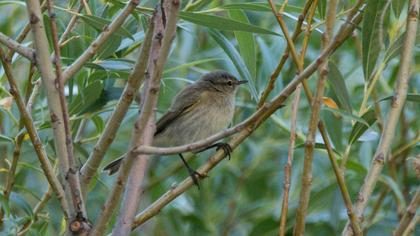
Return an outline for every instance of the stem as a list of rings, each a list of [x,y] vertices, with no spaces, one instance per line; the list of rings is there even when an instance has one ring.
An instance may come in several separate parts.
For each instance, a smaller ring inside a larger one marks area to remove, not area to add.
[[[123,92],[112,114],[105,127],[105,129],[100,137],[88,159],[81,169],[82,182],[85,189],[96,172],[107,150],[113,141],[124,117],[127,112],[129,107],[133,100],[135,95],[143,81],[146,73],[146,69],[149,58],[152,39],[154,28],[153,18],[150,22],[140,54],[132,72],[129,77]]]
[[[65,198],[65,194],[64,190],[55,174],[46,152],[37,132],[30,114],[25,106],[23,99],[20,94],[15,80],[12,73],[12,69],[9,61],[6,61],[4,53],[0,47],[0,56],[5,73],[10,86],[10,92],[14,98],[20,113],[22,119],[28,134],[30,138],[36,153],[40,161],[41,167],[51,187],[60,203],[65,219],[69,218],[69,212],[70,212],[68,204]]]
[[[398,82],[395,88],[394,96],[391,102],[391,106],[384,127],[377,149],[373,157],[371,166],[360,190],[355,206],[356,213],[360,220],[362,220],[364,211],[385,163],[385,157],[388,155],[392,141],[394,137],[396,127],[404,104],[406,99],[409,79],[410,79],[410,67],[412,60],[418,21],[417,19],[418,15],[419,4],[418,0],[410,0],[409,5],[407,18],[406,33],[400,59],[400,64],[398,74]],[[351,235],[352,233],[347,226],[342,235]]]
[[[34,62],[34,50],[23,45],[9,37],[0,32],[0,43],[4,44],[6,46],[11,50],[18,53],[24,57],[28,59],[32,62]]]
[[[162,16],[167,14],[167,20],[165,25],[165,19],[163,19],[163,25],[166,26],[162,40],[162,44],[158,59],[152,62],[154,66],[151,78],[148,82],[144,104],[140,115],[135,127],[139,132],[140,140],[132,140],[137,144],[152,144],[154,135],[156,129],[155,124],[155,110],[159,94],[160,84],[164,66],[168,58],[170,49],[177,27],[177,18],[179,9],[181,2],[178,0],[171,0],[173,1],[162,2]],[[124,195],[124,199],[116,225],[112,233],[113,236],[124,235],[128,235],[131,230],[131,226],[142,196],[141,186],[146,172],[149,155],[130,155],[130,153],[123,163],[123,165],[129,163],[132,159],[132,166],[130,165],[128,170],[129,172],[128,182],[126,187],[126,191]]]

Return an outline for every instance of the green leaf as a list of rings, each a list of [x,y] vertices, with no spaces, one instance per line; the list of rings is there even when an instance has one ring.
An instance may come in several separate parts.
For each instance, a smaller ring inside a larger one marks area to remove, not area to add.
[[[351,113],[352,109],[351,105],[350,98],[346,84],[344,78],[338,68],[334,63],[330,62],[329,65],[328,81],[330,84],[338,100],[339,105],[348,112]]]
[[[387,63],[392,59],[399,55],[403,46],[406,35],[404,32],[403,34],[399,35],[397,39],[386,49],[385,54],[385,60],[384,58],[385,63]],[[420,25],[417,30],[416,38],[415,41],[415,45],[419,45],[420,43]]]
[[[102,32],[106,26],[107,28],[108,26],[111,22],[110,20],[95,16],[91,15],[87,15],[79,14],[78,16],[86,23],[94,28],[100,32]],[[130,38],[133,40],[135,40],[133,36],[128,30],[123,27],[119,27],[115,32],[117,35]]]
[[[385,9],[386,4],[386,0],[378,0],[376,1],[368,1],[367,5],[363,19],[362,34],[362,47],[363,69],[364,75],[366,80],[369,80],[374,69],[381,49],[382,42],[380,36],[381,28],[382,26],[380,20],[381,15]]]
[[[326,11],[326,4],[327,6],[326,0],[321,0],[317,2],[319,3],[318,4],[317,9],[319,13],[321,19],[325,19]]]
[[[414,102],[419,103],[420,103],[420,94],[415,94],[409,93],[408,95],[407,93],[406,101]],[[391,100],[394,96],[392,95],[387,97],[386,97],[379,100],[378,102],[386,101],[387,100]]]
[[[164,70],[163,74],[167,74],[176,71],[181,70],[183,69],[192,67],[197,65],[211,62],[216,61],[221,61],[225,59],[221,58],[207,58],[209,59],[198,60],[190,62],[184,64],[169,68],[165,70]]]
[[[354,143],[367,129],[373,125],[376,121],[375,111],[373,109],[369,109],[366,113],[363,114],[361,118],[369,125],[367,125],[361,122],[356,122],[353,126],[352,130],[350,134],[348,144],[350,145]]]
[[[96,129],[97,134],[101,134],[104,129],[105,124],[103,120],[99,115],[94,115],[96,116],[91,117],[91,119],[95,126],[97,130]]]
[[[0,143],[5,142],[7,142],[14,143],[14,139],[5,135],[0,134]]]
[[[326,145],[322,143],[315,143],[315,144],[314,148],[316,149],[320,149],[327,150]],[[333,148],[334,149],[332,149],[334,153],[338,155],[338,158],[342,159],[342,154]],[[304,148],[305,147],[305,143],[302,143],[297,145],[296,144],[295,149],[301,148]]]
[[[225,52],[232,61],[239,73],[242,78],[248,80],[248,86],[249,86],[252,97],[256,100],[258,100],[258,94],[256,90],[254,79],[251,77],[250,73],[241,57],[240,56],[236,49],[227,38],[226,38],[219,32],[209,28],[209,32],[212,37]]]
[[[393,180],[390,176],[382,175],[381,175],[379,179],[382,182],[388,186],[392,191],[395,195],[401,205],[402,209],[405,209],[406,207],[406,202],[403,194],[398,183]]]
[[[397,18],[398,17],[399,17],[402,11],[404,4],[408,1],[402,0],[392,0],[392,7],[393,11]]]
[[[340,109],[335,109],[328,107],[325,106],[321,109],[326,110],[341,116],[350,120],[353,120],[361,123],[367,126],[369,125],[365,120],[357,116]]]
[[[19,5],[25,7],[26,7],[26,6],[25,2],[21,1],[6,0],[2,0],[0,3],[0,7],[2,5],[14,4]]]
[[[82,111],[86,111],[86,109],[94,104],[101,96],[103,92],[104,86],[102,81],[97,80],[91,83],[80,92],[73,100],[70,104],[69,107],[69,113],[72,115],[81,113]]]
[[[21,196],[18,194],[14,192],[13,191],[10,195],[10,203],[12,203],[17,206],[22,210],[29,216],[33,216],[33,213],[31,205]]]
[[[234,31],[234,34],[238,43],[240,53],[250,73],[252,78],[256,78],[256,50],[255,46],[256,44],[255,39],[252,33],[238,31]],[[248,18],[244,12],[240,10],[229,10],[229,16],[234,20],[249,24]]]
[[[232,31],[241,31],[248,32],[281,36],[280,34],[276,33],[254,25],[244,23],[227,18],[201,13],[181,12],[179,16],[182,19],[193,23],[199,25],[208,27],[214,29]]]
[[[221,9],[230,10],[242,10],[261,11],[266,11],[270,12],[272,11],[270,5],[266,2],[248,2],[246,3],[235,3],[218,6],[217,8]],[[296,6],[289,4],[287,4],[285,8],[285,12],[292,12],[301,13],[303,9],[304,8]],[[276,4],[276,9],[280,8],[281,4]],[[213,10],[214,9],[210,9],[209,11]]]

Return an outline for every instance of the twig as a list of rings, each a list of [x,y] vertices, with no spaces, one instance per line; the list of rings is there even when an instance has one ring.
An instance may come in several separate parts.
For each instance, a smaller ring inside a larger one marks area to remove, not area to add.
[[[259,108],[263,105],[271,91],[274,89],[275,82],[281,71],[289,55],[289,43],[281,58],[276,68],[270,77],[270,79],[265,89],[262,94],[257,107]],[[308,0],[306,3],[304,8],[301,14],[299,15],[295,30],[292,36],[292,41],[294,42],[302,31],[301,27],[310,7],[313,4],[314,0]]]
[[[405,230],[402,236],[412,236],[414,231],[416,228],[416,227],[420,222],[420,214],[417,214],[415,217],[410,223]]]
[[[70,66],[66,68],[62,75],[64,84],[77,72],[81,69],[86,62],[96,54],[99,49],[114,32],[121,27],[121,26],[135,8],[139,4],[139,0],[130,0],[125,7],[117,17],[107,26],[103,30],[98,36],[90,45]]]
[[[146,38],[142,48],[141,55],[138,56],[141,58],[136,66],[136,74],[146,76],[145,71],[148,61],[157,59],[153,55],[159,55],[155,51],[159,52],[160,48],[160,41],[163,31],[163,26],[160,15],[159,9],[153,16],[150,21]],[[114,211],[115,206],[117,205],[128,177],[130,165],[133,161],[131,157],[129,165],[122,165],[120,168],[119,174],[111,192],[93,229],[91,235],[95,236],[96,235],[100,236],[104,234],[107,225]],[[82,169],[83,179],[87,183],[89,182],[88,173],[93,172],[96,164],[96,170],[100,162],[99,153],[103,150],[93,150],[99,154],[93,154],[98,157],[90,157]],[[104,133],[109,132],[115,136],[116,129],[119,128],[117,124],[121,122],[124,113],[121,113],[116,110],[110,118],[117,120],[108,123]],[[123,95],[118,103],[122,105],[117,105],[116,109],[120,109],[123,111],[128,109],[129,104],[125,104],[129,100],[125,100]],[[136,125],[132,135],[131,145],[134,145],[136,140],[140,139],[142,134],[136,131],[138,130]],[[104,135],[100,140],[97,145],[110,145],[106,140],[110,138]],[[128,93],[130,86],[127,86],[123,93],[127,91],[127,95],[132,100],[136,90],[134,90]],[[134,84],[134,70],[131,79]],[[112,128],[111,125],[115,125],[116,127]],[[102,157],[106,151],[103,151]]]
[[[67,202],[65,198],[65,193],[57,177],[55,176],[54,171],[49,160],[46,152],[39,137],[33,122],[30,114],[26,108],[23,100],[19,93],[17,85],[12,73],[12,69],[9,62],[5,60],[4,56],[5,56],[1,48],[0,49],[0,56],[6,76],[8,80],[10,87],[10,92],[14,98],[22,118],[24,122],[25,127],[28,133],[36,153],[40,161],[41,166],[47,179],[55,194],[60,203],[65,218],[67,219],[69,216],[69,207]]]
[[[393,233],[394,236],[398,236],[403,234],[410,223],[413,219],[416,213],[417,209],[420,204],[420,187],[418,187],[416,193],[413,197],[407,209],[399,223],[397,228],[396,229]]]
[[[74,14],[71,18],[66,28],[62,34],[59,40],[59,44],[61,48],[62,47],[68,36],[71,32],[75,26],[77,22],[78,14]],[[80,4],[77,10],[75,11],[78,13],[80,13],[84,7],[84,4],[80,3]]]
[[[23,45],[9,37],[0,32],[0,42],[9,48],[9,49],[18,53],[24,57],[28,59],[32,62],[34,62],[34,50]]]
[[[289,193],[290,186],[291,182],[291,173],[292,161],[295,147],[296,129],[297,116],[299,103],[300,102],[301,84],[296,88],[295,95],[293,100],[291,109],[290,128],[290,140],[288,150],[288,155],[287,162],[284,168],[284,174],[283,197],[281,210],[281,214],[279,230],[279,236],[284,236],[286,232],[286,223],[288,207]]]
[[[363,213],[384,165],[392,142],[397,124],[404,104],[407,96],[408,82],[410,78],[410,68],[412,60],[417,28],[417,21],[419,6],[418,0],[410,0],[408,9],[406,33],[400,58],[400,64],[398,74],[398,82],[395,88],[395,94],[391,102],[390,110],[386,121],[384,125],[384,131],[381,136],[377,149],[373,157],[371,166],[358,195],[355,206],[355,212],[361,221],[363,218]],[[347,226],[342,235],[351,235],[351,231]]]
[[[72,233],[82,233],[87,232],[91,229],[89,223],[87,220],[87,215],[85,206],[85,202],[81,193],[81,189],[78,170],[77,169],[74,157],[72,136],[70,128],[68,110],[66,99],[64,93],[64,88],[61,71],[61,60],[57,26],[56,23],[56,16],[53,10],[54,5],[52,0],[47,0],[47,6],[50,22],[54,52],[54,63],[56,76],[55,79],[55,84],[59,85],[57,87],[62,117],[61,118],[64,126],[65,144],[65,148],[67,152],[67,161],[68,165],[65,173],[65,178],[70,188],[71,198],[75,212],[75,216],[71,220],[69,228]]]
[[[135,128],[140,133],[141,140],[133,140],[135,144],[151,144],[153,140],[154,134],[156,129],[155,124],[155,110],[159,93],[161,79],[165,63],[166,63],[177,26],[177,17],[181,1],[177,0],[162,2],[162,16],[167,15],[162,20],[165,27],[164,34],[162,40],[162,44],[158,59],[152,62],[154,65],[150,80],[148,81],[144,104],[142,110]],[[138,208],[142,194],[141,187],[146,172],[149,155],[137,155],[129,154],[123,164],[129,163],[131,159],[134,159],[128,169],[129,175],[123,202],[118,219],[112,234],[113,236],[128,235],[131,230],[131,226]]]
[[[330,56],[351,34],[356,26],[361,20],[361,13],[356,10],[349,21],[344,22],[329,45],[321,52],[319,56],[288,84],[271,102],[267,103],[258,110],[265,110],[255,121],[232,138],[229,144],[233,149],[235,148],[253,132],[264,121],[280,108],[284,102],[302,81],[307,78],[315,72],[321,62]],[[132,227],[134,229],[154,216],[165,206],[188,189],[194,184],[189,176],[179,184],[168,191],[139,214],[136,217]],[[219,150],[216,154],[209,158],[207,162],[196,171],[199,173],[205,175],[219,163],[224,159],[225,155],[224,151]]]
[[[4,201],[8,201],[11,192],[15,182],[15,176],[18,163],[20,156],[21,150],[21,146],[23,142],[25,134],[26,133],[20,133],[16,139],[16,140],[13,152],[12,160],[10,166],[10,167],[7,172],[6,183],[3,190],[3,195]],[[28,79],[26,88],[25,93],[25,97],[24,101],[27,102],[33,86],[32,85],[31,81],[34,73],[34,66],[32,63],[30,66]],[[20,130],[24,128],[24,122],[22,117],[21,115],[19,122],[18,130]],[[0,226],[3,219],[4,213],[3,209],[0,209]]]
[[[154,28],[153,18],[150,22],[149,27],[144,40],[142,48],[135,66],[128,79],[128,81],[120,98],[112,114],[105,127],[105,129],[100,137],[88,159],[81,169],[81,173],[83,188],[86,188],[93,176],[96,172],[107,150],[113,141],[124,117],[129,107],[133,100],[135,95],[143,81],[146,71],[147,63],[149,59],[151,44]]]
[[[41,199],[34,208],[33,213],[33,217],[23,224],[23,226],[19,231],[17,235],[19,236],[23,236],[30,228],[33,223],[36,222],[39,214],[45,206],[51,197],[52,193],[52,190],[50,186],[47,191],[48,192],[45,192]]]

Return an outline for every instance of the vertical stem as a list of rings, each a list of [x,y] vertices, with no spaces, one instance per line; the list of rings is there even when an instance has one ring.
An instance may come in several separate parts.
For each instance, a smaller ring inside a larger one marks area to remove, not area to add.
[[[133,140],[138,144],[144,144],[148,145],[152,143],[155,130],[155,119],[154,115],[160,88],[160,82],[164,66],[168,57],[170,48],[177,26],[176,27],[178,13],[180,4],[181,4],[179,0],[173,0],[162,3],[162,14],[167,15],[166,21],[164,33],[162,40],[162,44],[158,59],[152,62],[154,65],[150,80],[148,81],[145,100],[141,113],[135,127],[140,133],[140,140]],[[142,192],[141,186],[146,172],[149,155],[142,154],[138,156],[130,152],[126,159],[133,159],[132,168],[129,169],[129,176],[122,206],[116,225],[112,233],[113,236],[124,235],[128,235],[131,230],[131,226],[141,198]]]
[[[385,163],[385,159],[388,155],[398,121],[407,96],[408,84],[410,77],[410,68],[412,60],[417,29],[418,22],[419,0],[410,0],[408,8],[406,32],[400,58],[400,64],[398,74],[398,81],[395,88],[393,97],[390,108],[378,146],[372,160],[371,166],[360,190],[356,201],[355,208],[356,213],[360,220],[362,220],[364,211]],[[343,235],[351,235],[352,233],[347,226],[344,230]]]

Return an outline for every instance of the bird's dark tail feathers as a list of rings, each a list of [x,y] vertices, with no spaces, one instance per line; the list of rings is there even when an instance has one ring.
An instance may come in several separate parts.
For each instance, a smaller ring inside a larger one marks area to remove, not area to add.
[[[103,171],[108,173],[108,175],[112,175],[118,171],[120,166],[121,166],[123,158],[124,157],[121,157],[113,161],[104,167]]]

